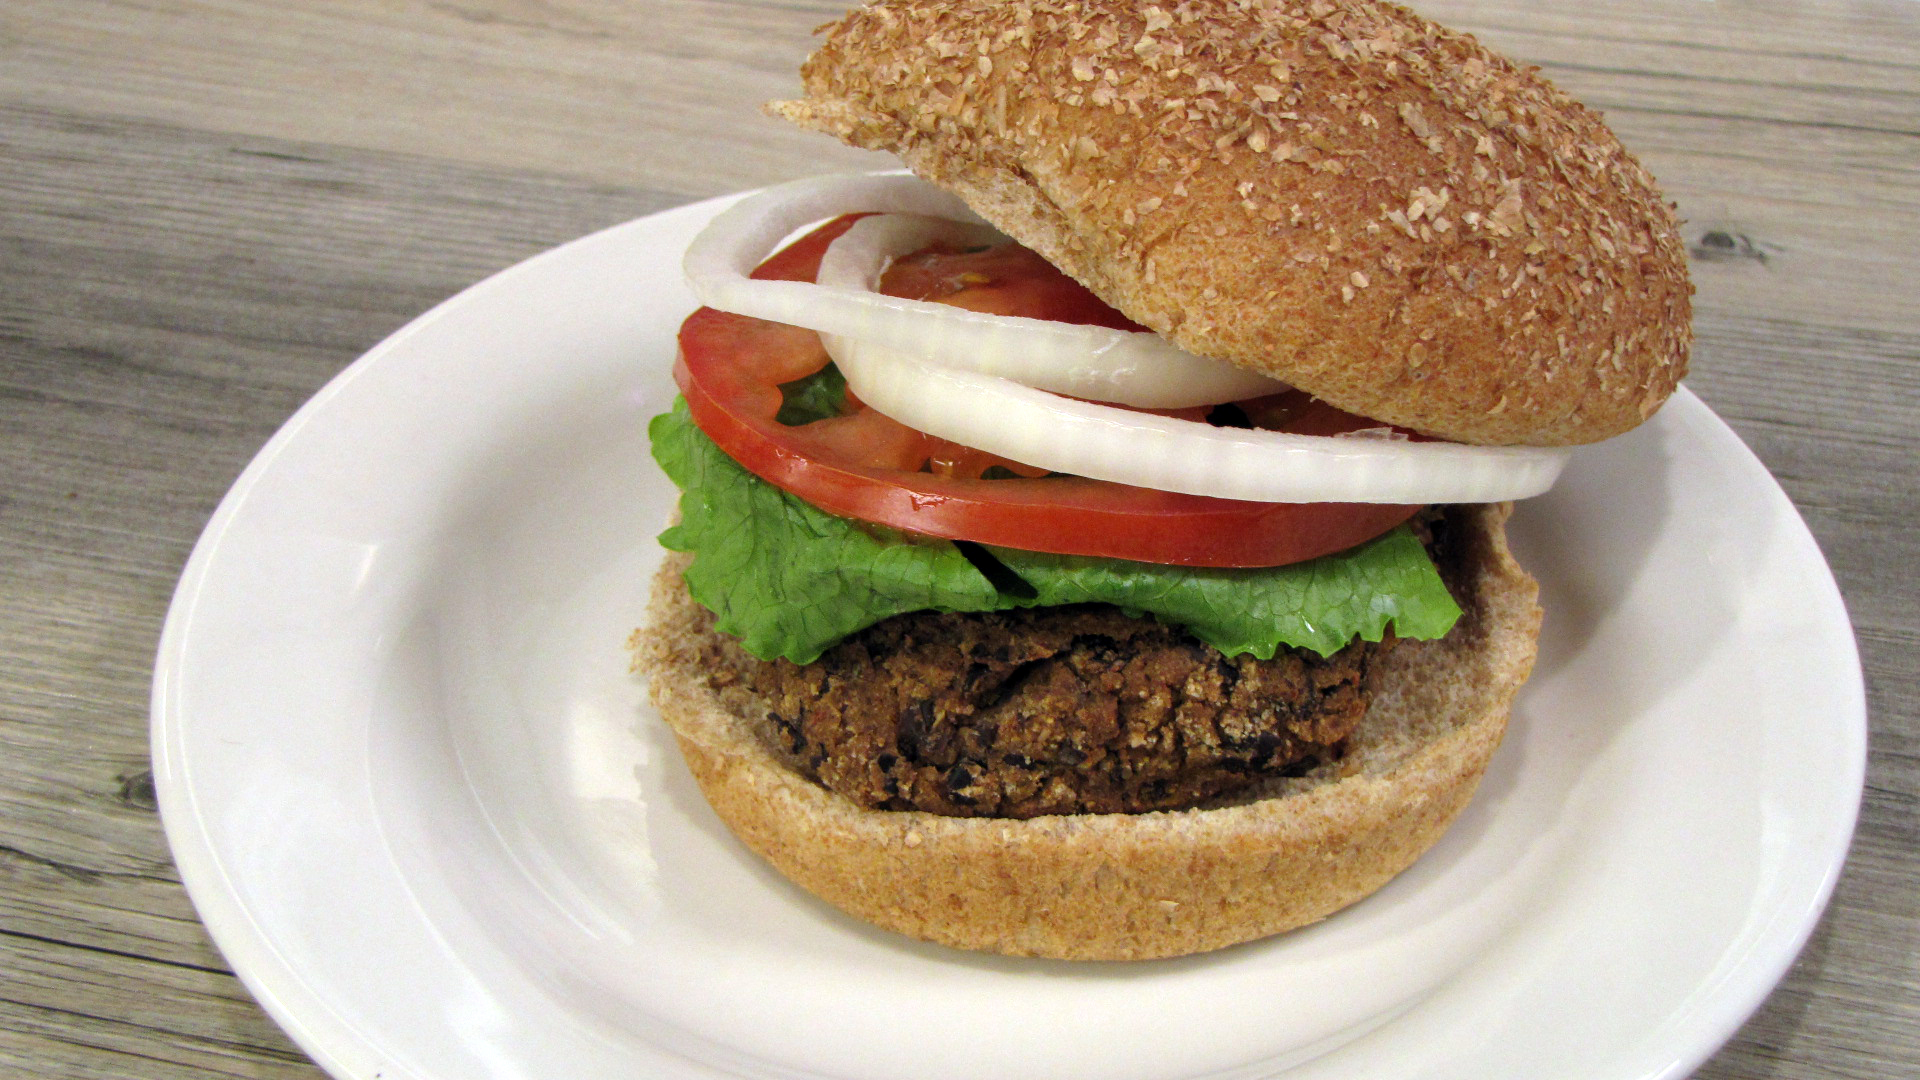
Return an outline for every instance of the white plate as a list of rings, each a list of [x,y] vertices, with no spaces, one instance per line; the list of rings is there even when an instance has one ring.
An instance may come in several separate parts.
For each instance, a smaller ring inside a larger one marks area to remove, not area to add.
[[[1384,891],[1314,928],[1265,942],[1175,962],[1082,966],[966,955],[872,931],[801,894],[745,853],[708,812],[626,666],[621,643],[638,616],[673,493],[647,456],[643,424],[670,403],[673,332],[692,303],[677,281],[678,253],[717,201],[640,220],[554,250],[475,286],[410,325],[341,374],[270,442],[228,495],[186,566],[161,643],[154,694],[153,748],[161,807],[182,875],[212,935],[260,1002],[319,1063],[343,1079],[774,1077],[1153,1080],[1178,1077],[1635,1078],[1681,1076],[1729,1036],[1781,975],[1816,920],[1846,851],[1861,789],[1866,723],[1850,625],[1822,557],[1782,492],[1732,433],[1686,392],[1635,434],[1580,453],[1555,492],[1525,505],[1513,525],[1521,555],[1542,578],[1549,614],[1540,663],[1478,799],[1436,850]]]

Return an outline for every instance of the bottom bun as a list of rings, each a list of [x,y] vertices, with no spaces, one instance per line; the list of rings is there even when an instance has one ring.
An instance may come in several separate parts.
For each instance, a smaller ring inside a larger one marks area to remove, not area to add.
[[[686,557],[671,556],[655,582],[649,626],[634,635],[635,660],[709,804],[745,844],[800,886],[852,915],[912,937],[967,949],[1076,960],[1119,960],[1170,957],[1220,948],[1315,922],[1379,889],[1430,847],[1469,801],[1504,731],[1509,705],[1532,668],[1540,620],[1537,583],[1511,558],[1504,533],[1507,505],[1453,508],[1441,568],[1466,613],[1444,640],[1401,642],[1378,661],[1372,706],[1340,760],[1208,808],[1135,814],[1082,814],[1011,820],[863,809],[792,769],[774,750],[755,700],[744,689],[711,685],[733,643],[712,630],[712,616],[689,598],[681,579]]]

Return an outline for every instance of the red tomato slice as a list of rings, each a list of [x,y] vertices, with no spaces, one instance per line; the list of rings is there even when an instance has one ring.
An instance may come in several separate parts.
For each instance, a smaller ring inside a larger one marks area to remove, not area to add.
[[[1345,549],[1385,532],[1409,517],[1418,507],[1336,503],[1290,504],[1249,502],[1180,494],[1076,477],[982,479],[979,472],[1001,460],[904,427],[853,401],[849,414],[794,427],[773,419],[783,403],[780,385],[816,372],[830,361],[815,332],[704,308],[684,322],[675,377],[697,425],[746,470],[831,513],[930,536],[1029,550],[1190,566],[1245,567],[1284,565]],[[957,303],[980,310],[1131,328],[1133,324],[1023,247],[1009,246],[978,252],[938,252],[904,259],[881,283],[888,293]],[[1298,395],[1247,402],[1244,411],[1263,427],[1323,434],[1378,425]],[[763,279],[812,280],[826,246],[858,219],[852,214],[826,224],[772,256],[754,274]]]

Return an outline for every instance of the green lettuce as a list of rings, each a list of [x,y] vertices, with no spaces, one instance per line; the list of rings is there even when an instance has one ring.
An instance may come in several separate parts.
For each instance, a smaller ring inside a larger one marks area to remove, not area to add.
[[[1109,603],[1177,625],[1225,653],[1269,658],[1283,645],[1329,654],[1356,638],[1379,641],[1389,626],[1401,637],[1431,638],[1443,635],[1461,614],[1419,541],[1404,527],[1348,551],[1292,566],[1251,569],[1195,568],[1029,552],[928,539],[828,514],[746,472],[694,426],[683,400],[648,426],[656,461],[682,491],[679,521],[660,535],[663,547],[694,554],[685,578],[693,599],[715,612],[718,626],[756,656],[808,663],[846,636],[896,614],[919,610],[981,611],[1088,602]]]

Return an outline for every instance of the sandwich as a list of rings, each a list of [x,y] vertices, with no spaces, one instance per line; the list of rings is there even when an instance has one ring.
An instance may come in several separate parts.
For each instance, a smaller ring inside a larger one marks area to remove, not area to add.
[[[1513,502],[1548,489],[1576,446],[1616,436],[1652,416],[1687,368],[1691,291],[1672,207],[1596,114],[1474,40],[1376,0],[1210,0],[1147,6],[1113,0],[879,0],[840,19],[801,70],[806,96],[769,107],[793,123],[900,156],[912,175],[833,178],[775,188],[728,209],[688,252],[688,276],[705,305],[681,329],[676,409],[651,424],[656,457],[683,492],[634,657],[709,804],[743,842],[803,889],[870,923],[958,948],[1078,960],[1148,959],[1213,950],[1310,924],[1375,892],[1433,845],[1475,792],[1536,654],[1539,592],[1504,539]]]

